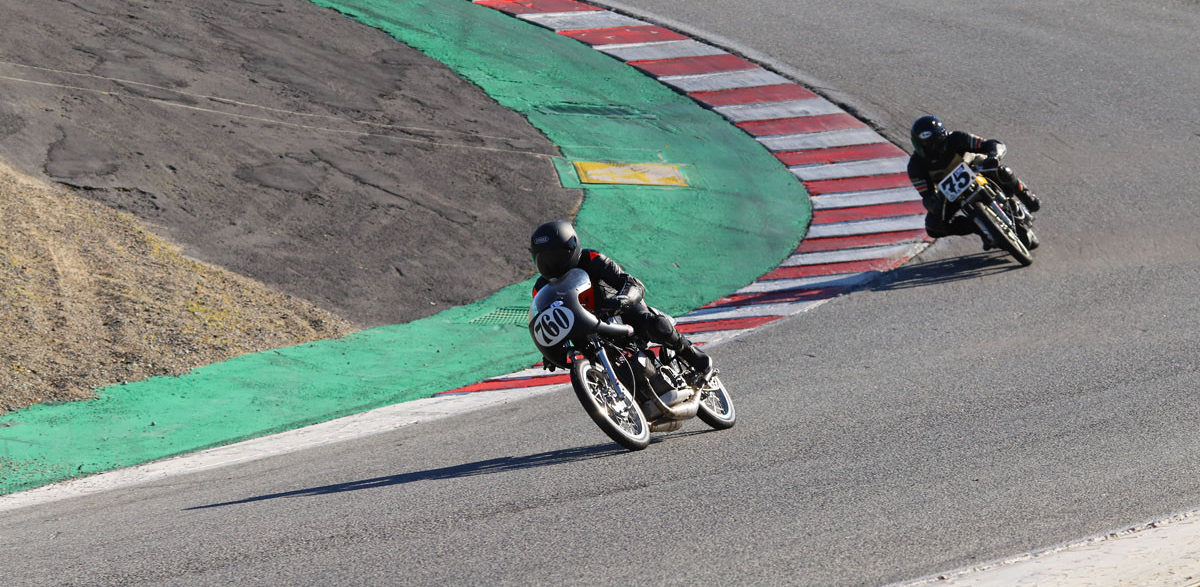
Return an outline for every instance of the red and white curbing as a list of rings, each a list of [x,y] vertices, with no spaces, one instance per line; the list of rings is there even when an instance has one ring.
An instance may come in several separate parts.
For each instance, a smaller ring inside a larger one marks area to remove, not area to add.
[[[908,261],[931,242],[924,230],[924,209],[906,174],[907,154],[861,121],[806,88],[737,55],[654,24],[575,0],[472,0],[477,4],[499,10],[586,44],[634,67],[719,114],[767,147],[809,190],[814,217],[805,239],[781,265],[740,290],[678,318],[680,330],[700,344],[713,345],[790,315],[806,311]],[[451,394],[549,387],[570,383],[568,374],[546,372],[538,366],[442,393]]]

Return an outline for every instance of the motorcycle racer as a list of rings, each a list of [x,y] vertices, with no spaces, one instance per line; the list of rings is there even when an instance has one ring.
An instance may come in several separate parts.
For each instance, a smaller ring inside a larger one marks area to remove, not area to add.
[[[697,382],[708,378],[713,370],[711,359],[678,331],[667,316],[647,306],[643,301],[645,290],[641,281],[627,273],[618,263],[598,251],[581,248],[574,227],[566,221],[557,220],[544,223],[537,227],[531,235],[530,253],[540,275],[533,288],[533,296],[551,280],[561,277],[574,267],[585,271],[591,280],[596,299],[582,300],[589,309],[602,317],[619,316],[642,337],[673,351],[697,373]],[[553,365],[546,363],[546,369],[554,370]]]
[[[949,132],[937,116],[924,115],[914,121],[910,134],[914,151],[910,158],[907,169],[910,180],[921,196],[927,212],[925,221],[927,234],[934,238],[955,235],[979,234],[979,230],[970,218],[944,209],[948,204],[945,199],[934,192],[933,185],[964,160],[980,160],[979,169],[985,176],[994,181],[1007,193],[1016,195],[1031,213],[1040,209],[1040,200],[1019,180],[1008,166],[1001,165],[999,160],[1007,153],[1005,144],[995,139],[985,140],[979,136],[963,131]],[[980,233],[985,251],[993,245]],[[1036,240],[1028,244],[1030,249],[1037,248]]]

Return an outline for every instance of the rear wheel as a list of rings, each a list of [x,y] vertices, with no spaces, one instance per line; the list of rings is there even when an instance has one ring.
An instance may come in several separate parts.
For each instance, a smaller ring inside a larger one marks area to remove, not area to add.
[[[633,395],[632,390],[623,384],[614,385],[602,364],[579,356],[572,364],[572,385],[578,399],[594,422],[613,440],[629,450],[642,450],[649,444],[650,428]]]
[[[714,374],[710,377],[701,390],[701,397],[697,414],[699,418],[714,429],[727,429],[734,425],[736,418],[736,413],[730,397],[719,376]]]
[[[1007,251],[1023,266],[1027,266],[1033,263],[1032,254],[1016,232],[1015,226],[999,215],[993,208],[991,204],[984,202],[977,202],[975,206],[978,213],[991,229],[993,234],[1001,241],[996,243]]]

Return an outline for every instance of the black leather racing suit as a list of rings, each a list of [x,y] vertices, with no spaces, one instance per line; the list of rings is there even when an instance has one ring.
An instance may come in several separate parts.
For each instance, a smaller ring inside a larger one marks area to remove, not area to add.
[[[692,346],[676,329],[669,318],[662,314],[651,310],[643,301],[644,287],[640,280],[627,273],[621,266],[610,258],[595,250],[583,249],[577,266],[588,274],[592,282],[593,300],[581,299],[586,308],[603,316],[617,314],[643,338],[676,351]],[[533,296],[549,281],[544,277],[539,277],[533,288]],[[618,310],[614,301],[619,299],[623,302]]]
[[[1009,167],[997,164],[1007,148],[998,140],[985,140],[978,136],[962,131],[954,131],[947,136],[940,153],[914,153],[910,158],[907,169],[910,180],[921,196],[927,212],[925,221],[927,232],[933,239],[951,235],[963,235],[977,233],[978,229],[972,221],[964,215],[956,214],[957,210],[943,210],[947,203],[945,199],[934,191],[933,186],[967,158],[989,158],[997,161],[994,170],[983,170],[985,176],[997,182],[1007,193],[1014,194],[1025,189]]]

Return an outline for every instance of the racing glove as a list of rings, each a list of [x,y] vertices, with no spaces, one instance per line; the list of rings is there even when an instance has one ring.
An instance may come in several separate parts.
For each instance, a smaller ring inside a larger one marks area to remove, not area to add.
[[[986,154],[988,158],[997,160],[1001,159],[1005,156],[1007,149],[1006,145],[1002,142],[994,139],[985,141],[984,146],[986,149]]]
[[[630,299],[624,295],[618,295],[605,299],[600,305],[600,309],[603,314],[607,316],[614,316],[619,314],[630,305]]]

